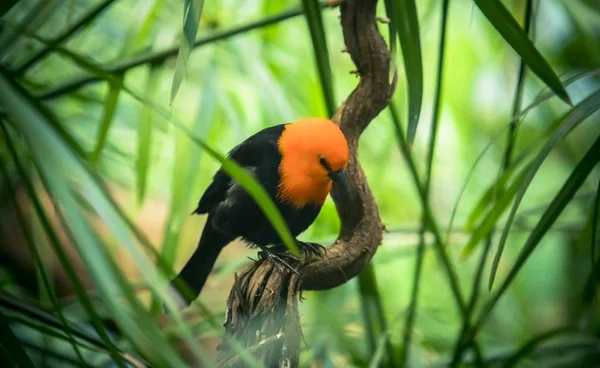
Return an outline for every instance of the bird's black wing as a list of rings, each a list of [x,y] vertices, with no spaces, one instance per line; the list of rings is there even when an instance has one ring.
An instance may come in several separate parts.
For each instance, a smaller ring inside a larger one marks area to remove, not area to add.
[[[278,154],[277,142],[286,125],[284,124],[266,128],[251,136],[231,150],[228,155],[228,158],[236,162],[245,168],[252,169],[259,166],[266,154],[272,155],[273,153]],[[226,193],[229,188],[232,184],[232,179],[221,167],[215,174],[211,183],[202,196],[194,213],[201,214],[207,213],[216,205],[225,199]]]

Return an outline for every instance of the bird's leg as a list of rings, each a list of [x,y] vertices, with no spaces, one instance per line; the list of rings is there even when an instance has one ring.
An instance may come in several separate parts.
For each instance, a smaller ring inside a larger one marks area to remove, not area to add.
[[[297,239],[297,243],[300,249],[314,254],[318,256],[323,256],[326,250],[324,249],[326,248],[321,245],[316,243],[305,242],[299,241]]]
[[[263,259],[268,258],[272,259],[278,263],[291,271],[299,276],[298,271],[290,265],[290,264],[283,260],[283,257],[287,257],[297,262],[300,262],[297,258],[291,255],[278,254],[272,251],[274,247],[270,249],[264,246],[258,246],[262,250],[259,253],[259,257]]]

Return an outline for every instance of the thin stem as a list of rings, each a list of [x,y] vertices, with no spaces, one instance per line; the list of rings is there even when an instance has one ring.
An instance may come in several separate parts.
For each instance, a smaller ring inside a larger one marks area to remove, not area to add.
[[[441,96],[443,77],[443,68],[446,37],[447,20],[449,4],[449,0],[444,0],[442,4],[439,47],[438,50],[437,79],[434,100],[432,122],[428,144],[426,172],[423,193],[424,197],[422,202],[429,204],[432,175],[433,160],[438,129],[441,103]],[[411,299],[408,312],[406,317],[401,356],[401,366],[405,366],[408,359],[409,348],[411,340],[414,321],[416,315],[421,274],[425,248],[425,233],[427,229],[427,218],[423,213],[421,224],[421,229],[419,235],[419,242],[417,250],[411,295]]]
[[[395,132],[397,136],[400,150],[406,161],[423,207],[423,213],[429,228],[434,237],[434,243],[435,247],[443,266],[447,273],[450,286],[461,314],[465,318],[466,306],[465,301],[459,287],[458,278],[447,253],[444,244],[440,231],[429,204],[425,201],[426,197],[413,159],[409,151],[407,141],[402,128],[399,123],[399,115],[394,104],[389,105],[394,125]]]
[[[292,9],[286,11],[260,20],[219,32],[199,39],[194,43],[193,48],[197,48],[203,46],[235,36],[249,31],[278,23],[304,14],[301,5]],[[107,67],[104,71],[114,74],[121,74],[133,68],[146,64],[160,64],[170,57],[176,56],[180,46],[175,46],[162,51],[150,54],[141,55],[116,65]],[[69,93],[91,83],[93,83],[103,80],[101,75],[88,75],[76,78],[58,86],[44,91],[37,97],[40,99],[53,99]],[[327,2],[320,2],[321,9],[332,5]]]

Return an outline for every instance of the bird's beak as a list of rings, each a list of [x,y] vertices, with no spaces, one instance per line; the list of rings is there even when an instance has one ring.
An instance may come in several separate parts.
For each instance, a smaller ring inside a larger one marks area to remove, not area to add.
[[[340,170],[336,171],[332,171],[329,173],[329,177],[338,185],[341,191],[346,197],[346,198],[350,198],[351,197],[351,193],[350,188],[346,174],[341,168]]]

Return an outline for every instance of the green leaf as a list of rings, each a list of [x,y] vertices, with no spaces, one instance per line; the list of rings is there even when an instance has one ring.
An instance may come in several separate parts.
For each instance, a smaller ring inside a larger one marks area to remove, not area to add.
[[[78,204],[74,192],[80,192],[93,206],[114,239],[135,261],[141,274],[153,293],[164,293],[164,288],[168,283],[168,278],[158,275],[150,260],[142,254],[111,206],[104,193],[99,189],[99,185],[83,166],[83,162],[60,138],[49,123],[28,103],[26,96],[15,91],[17,84],[2,77],[0,81],[0,96],[6,103],[9,114],[23,136],[30,150],[32,158],[46,188],[54,202],[60,219],[94,281],[98,291],[118,326],[148,360],[158,365],[184,366],[182,360],[170,344],[164,331],[160,329],[140,301],[110,255],[106,246],[95,231],[84,211]],[[194,341],[188,328],[183,325],[175,304],[171,298],[167,298],[177,328],[187,345],[194,345],[197,349],[191,353],[201,362],[201,350]]]
[[[328,116],[331,117],[334,115],[336,107],[333,88],[332,75],[325,31],[324,29],[321,11],[321,7],[318,0],[302,0],[303,7],[310,33],[316,62]]]
[[[503,365],[504,368],[510,368],[515,366],[520,361],[525,358],[530,354],[540,345],[558,336],[570,333],[574,333],[578,331],[574,328],[570,327],[561,327],[546,332],[536,336],[526,343],[506,360]]]
[[[597,269],[596,256],[595,254],[597,245],[598,233],[600,209],[600,180],[599,180],[594,203],[593,203],[591,227],[591,241],[590,245],[591,255],[591,274],[594,278],[597,274]]]
[[[475,0],[475,3],[500,34],[528,65],[533,73],[537,75],[540,79],[564,101],[570,105],[572,104],[570,99],[560,80],[549,64],[534,46],[533,42],[529,39],[527,34],[520,26],[504,5],[498,0]]]
[[[461,255],[462,260],[470,256],[472,252],[480,241],[487,237],[494,229],[498,220],[502,214],[508,207],[524,180],[525,180],[526,170],[519,175],[519,176],[502,194],[502,195],[486,215],[477,228],[473,231],[471,236]]]
[[[508,275],[497,291],[484,307],[477,324],[479,326],[493,309],[495,305],[503,294],[508,288],[513,280],[541,240],[568,204],[594,168],[600,161],[600,138],[599,136],[593,145],[579,162],[550,204],[530,234]]]
[[[531,182],[548,155],[557,144],[573,129],[594,112],[600,108],[600,90],[598,90],[583,101],[571,109],[560,121],[560,125],[554,132],[548,140],[540,152],[528,168],[526,172],[525,178],[517,194],[512,208],[503,231],[492,266],[489,283],[489,288],[492,287],[494,279],[509,231],[519,206]]]
[[[138,138],[136,167],[137,171],[137,194],[138,204],[142,204],[145,197],[149,165],[150,161],[152,137],[153,125],[153,113],[152,109],[146,106],[142,106],[142,111],[138,125]],[[146,85],[145,90],[148,99],[153,100],[156,94],[161,75],[159,66],[151,66]]]
[[[394,0],[385,0],[384,5],[385,3],[386,15],[389,20],[388,27],[389,42],[390,46],[389,48],[390,54],[390,84],[392,80],[397,69],[396,61],[397,59],[397,37],[396,20],[395,7],[393,3]]]
[[[392,4],[393,9],[392,14],[397,18],[392,20],[395,22],[402,50],[404,65],[408,88],[408,118],[407,141],[410,150],[412,147],[415,135],[420,116],[423,96],[423,70],[419,28],[417,8],[414,0],[394,0]]]
[[[165,0],[154,0],[150,6],[145,2],[139,3],[138,8],[139,6],[141,12],[146,12],[143,17],[143,19],[138,18],[132,21],[135,23],[131,26],[123,44],[123,47],[119,55],[119,58],[124,58],[138,51],[141,43],[143,41],[149,36],[153,26],[159,22],[159,17],[162,13],[165,2]]]
[[[472,209],[465,223],[465,230],[470,231],[474,228],[477,222],[488,207],[493,206],[496,197],[506,185],[511,178],[514,172],[514,167],[513,167],[506,170],[482,195],[476,204]]]
[[[61,326],[66,335],[66,339],[71,345],[77,357],[82,364],[86,365],[85,361],[71,332],[71,327],[66,318],[61,307],[58,302],[52,284],[49,279],[48,272],[36,245],[33,231],[28,231],[28,222],[19,204],[14,196],[9,196],[19,224],[26,241],[30,253],[34,259],[38,273],[38,281],[45,291],[54,309],[58,314]],[[0,170],[5,181],[9,187],[9,193],[17,193],[12,187],[7,168],[3,161],[0,159]],[[6,138],[9,138],[3,126],[2,128]],[[27,178],[22,178],[22,180],[27,180]]]
[[[23,183],[28,196],[44,229],[50,244],[69,280],[72,284],[78,297],[81,302],[98,334],[109,350],[114,360],[120,367],[124,367],[124,364],[120,358],[120,354],[108,336],[100,319],[91,302],[83,284],[79,277],[60,243],[58,236],[51,223],[43,207],[42,202],[34,188],[34,186],[21,163],[13,144],[7,131],[3,124],[1,126],[9,153],[12,157],[18,173]],[[25,227],[22,232],[28,231]]]
[[[8,321],[0,309],[0,346],[4,347],[10,359],[20,368],[35,368],[32,362],[24,349],[22,344],[12,330]]]
[[[171,92],[170,100],[170,104],[172,104],[181,85],[186,69],[187,63],[189,59],[191,51],[194,46],[196,36],[199,26],[204,0],[186,0],[184,8],[183,36],[180,45],[176,63]]]
[[[90,158],[93,165],[97,164],[103,149],[104,148],[110,127],[113,121],[113,117],[115,112],[122,86],[122,80],[118,80],[109,83],[109,91],[105,101],[103,118],[98,129],[98,136],[96,146]]]
[[[361,306],[369,350],[369,356],[375,355],[378,349],[378,337],[384,335],[389,329],[385,316],[382,303],[382,298],[377,285],[375,270],[373,264],[369,263],[364,268],[358,276],[358,281]],[[384,364],[379,365],[382,367],[394,367],[394,356],[390,341],[386,338],[384,345],[387,356],[387,360],[383,358]]]
[[[41,0],[36,3],[36,5],[31,8],[17,27],[13,28],[4,27],[5,31],[0,34],[0,60],[4,59],[8,55],[19,45],[20,38],[26,33],[35,33],[51,16],[53,12],[57,9],[61,2],[60,0]]]
[[[19,0],[5,0],[0,3],[0,17],[7,13]]]

